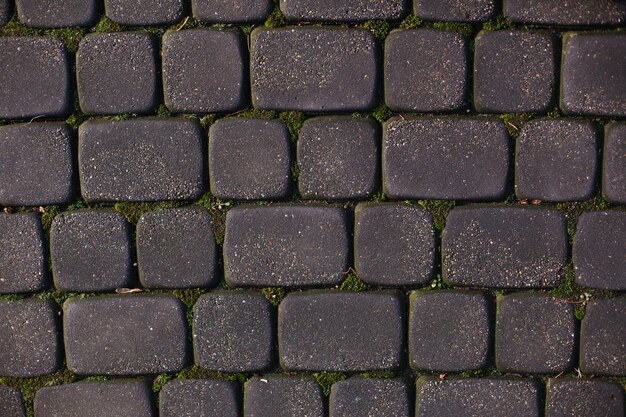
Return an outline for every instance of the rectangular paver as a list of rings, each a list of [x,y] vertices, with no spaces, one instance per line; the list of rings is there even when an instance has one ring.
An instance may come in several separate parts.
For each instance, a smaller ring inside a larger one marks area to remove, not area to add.
[[[578,416],[593,417],[606,417],[613,416],[617,417],[625,415],[625,397],[623,387],[616,383],[596,379],[592,380],[586,379],[560,378],[553,378],[548,381],[546,392],[546,417],[574,417]]]
[[[488,20],[494,16],[499,9],[499,1],[495,0],[414,0],[414,11],[415,15],[425,20],[440,21],[481,22]]]
[[[615,123],[610,123],[605,126],[605,133],[602,168],[602,194],[605,199],[614,203],[622,204],[626,204],[626,164],[626,123]]]
[[[193,15],[196,19],[207,22],[228,23],[246,23],[263,21],[270,13],[274,4],[272,0],[191,0],[191,4]]]
[[[241,407],[241,388],[238,383],[230,381],[216,380],[184,379],[177,379],[167,383],[161,390],[159,394],[159,417],[209,417],[213,416],[226,417],[241,417],[240,411]]]
[[[42,28],[55,28],[81,26],[86,27],[90,26],[94,24],[99,12],[99,0],[16,0],[17,13],[20,20],[28,26]]]
[[[389,20],[398,19],[402,17],[408,9],[406,0],[387,0],[383,1],[377,0],[280,0],[280,7],[284,15],[289,19],[301,20],[338,21],[363,21],[372,19]]]
[[[245,383],[244,394],[244,417],[291,417],[295,416],[318,417],[325,417],[326,413],[324,399],[321,388],[312,377],[285,376],[280,375],[276,376],[253,377]]]
[[[354,378],[333,383],[329,401],[329,417],[375,416],[380,417],[410,417],[412,413],[412,390],[404,380],[399,379]]]
[[[120,24],[133,26],[150,25],[165,25],[172,24],[183,18],[186,8],[187,1],[183,0],[104,0],[105,10],[107,16],[113,21]]]
[[[626,3],[612,0],[577,0],[567,1],[527,0],[504,0],[504,15],[516,22],[535,25],[578,26],[587,26],[616,25],[623,24],[626,20]]]

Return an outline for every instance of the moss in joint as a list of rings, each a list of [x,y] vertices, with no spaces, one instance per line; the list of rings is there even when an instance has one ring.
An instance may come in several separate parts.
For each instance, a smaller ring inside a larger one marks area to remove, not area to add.
[[[262,292],[266,298],[270,303],[272,305],[276,307],[280,304],[286,295],[286,290],[281,287],[268,287],[262,289]]]
[[[123,31],[124,27],[119,24],[114,22],[106,16],[103,16],[95,26],[93,29],[93,32],[100,33],[114,32],[118,32]]]
[[[468,37],[472,35],[474,30],[472,25],[467,23],[449,22],[437,22],[433,24],[434,28],[441,30],[453,32],[458,32]]]
[[[171,375],[166,373],[162,373],[157,376],[153,381],[152,390],[155,393],[159,393],[167,382],[171,380],[174,377]]]
[[[382,123],[389,119],[392,115],[393,113],[386,105],[382,104],[375,108],[372,112],[372,116],[375,119],[380,123]]]
[[[584,212],[589,211],[605,210],[609,208],[608,202],[598,195],[595,198],[580,202],[565,202],[556,204],[556,208],[564,214],[567,222],[567,232],[572,242],[576,231],[576,227],[579,216]]]
[[[302,127],[305,120],[305,116],[304,113],[295,111],[287,111],[279,113],[279,117],[286,125],[289,131],[291,139],[294,143],[297,141],[299,133]]]
[[[272,12],[267,19],[264,24],[265,28],[275,29],[286,25],[286,19],[280,8],[278,4],[276,4]]]
[[[340,381],[347,379],[347,374],[340,372],[330,372],[324,371],[312,374],[322,389],[323,393],[327,396],[330,395],[331,389],[333,384]]]
[[[236,373],[232,373],[217,371],[212,371],[201,368],[194,364],[184,369],[176,374],[176,378],[183,379],[216,379],[240,382],[244,382],[250,377],[246,374],[241,372]]]
[[[172,113],[171,112],[164,103],[161,103],[158,108],[156,112],[157,117],[164,118],[171,117]]]
[[[499,15],[487,22],[482,25],[482,30],[493,31],[507,29],[513,29],[514,25],[511,19],[507,18],[502,15]]]
[[[390,32],[391,28],[388,22],[384,20],[369,20],[363,24],[363,28],[368,30],[373,33],[376,38],[380,40],[384,40]]]
[[[173,296],[179,299],[186,307],[186,318],[189,328],[192,328],[193,324],[194,316],[193,307],[201,295],[207,292],[207,290],[203,288],[196,288],[192,289],[177,289],[172,292]]]
[[[421,19],[414,15],[410,15],[404,19],[400,24],[400,28],[409,30],[412,29],[416,29],[424,25],[424,23]]]
[[[209,193],[208,193],[195,203],[210,211],[212,219],[212,223],[216,241],[217,244],[221,246],[223,244],[225,232],[226,214],[229,208],[233,206],[233,201],[225,201],[218,198]]]
[[[49,231],[51,228],[53,220],[57,215],[61,213],[61,207],[57,205],[53,205],[45,207],[41,210],[41,217],[42,225],[45,231]]]
[[[253,108],[249,109],[237,113],[236,117],[240,118],[253,119],[273,119],[277,117],[277,112],[275,111],[260,109]]]
[[[389,370],[381,370],[377,371],[370,371],[360,374],[361,377],[367,378],[388,379],[393,378],[396,376],[394,372]]]
[[[429,211],[433,217],[435,227],[438,231],[442,231],[445,226],[446,219],[449,212],[454,208],[456,203],[454,201],[444,200],[419,200],[418,204]]]
[[[345,280],[341,283],[340,288],[341,290],[348,291],[360,292],[365,291],[370,289],[371,287],[370,285],[361,280],[355,272],[349,272]]]
[[[533,119],[534,115],[527,113],[507,113],[500,116],[505,125],[509,132],[509,135],[514,139],[518,138],[523,124]]]
[[[131,202],[119,202],[114,205],[115,210],[125,216],[128,221],[134,224],[138,222],[141,216],[145,213],[152,211],[159,211],[179,207],[184,204],[182,202],[174,201],[164,201],[155,203],[143,202],[139,203]]]

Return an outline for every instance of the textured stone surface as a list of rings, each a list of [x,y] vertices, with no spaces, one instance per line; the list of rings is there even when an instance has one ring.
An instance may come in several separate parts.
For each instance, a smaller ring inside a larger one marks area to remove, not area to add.
[[[594,417],[621,416],[625,415],[624,400],[624,389],[616,383],[599,380],[549,379],[547,387],[546,400],[546,417],[574,417],[579,416]]]
[[[99,2],[96,0],[16,0],[17,11],[20,21],[31,27],[46,28],[52,28],[82,26],[85,27],[93,25],[98,17],[99,9]]]
[[[409,387],[405,381],[397,379],[353,378],[333,384],[330,396],[329,405],[330,417],[374,416],[385,417],[410,417],[413,402]]]
[[[320,387],[312,377],[267,376],[259,377],[254,376],[245,383],[244,398],[244,417],[291,417],[295,416],[322,417],[326,416],[324,398]]]
[[[12,10],[11,6],[12,6],[9,2],[9,0],[0,0],[0,27],[1,27],[7,23],[10,17],[11,10]]]
[[[440,0],[436,1],[430,0],[414,0],[414,14],[419,17],[426,20],[443,21],[480,22],[488,20],[494,16],[499,9],[499,3],[495,0]]]
[[[186,0],[104,0],[106,15],[114,22],[124,25],[166,25],[175,23],[184,16],[186,9]]]
[[[610,123],[605,126],[605,135],[603,157],[603,161],[602,194],[605,199],[615,203],[626,204],[626,123]]]
[[[14,388],[0,386],[0,410],[3,410],[3,417],[25,417],[24,407],[23,406],[22,397],[20,391]]]
[[[383,124],[383,139],[382,164],[383,188],[387,196],[394,198],[424,199],[487,200],[503,198],[509,191],[508,178],[510,151],[509,137],[504,124],[500,121],[485,119],[453,117],[428,117],[406,118],[394,117]]]
[[[214,416],[227,417],[240,417],[240,386],[235,382],[216,380],[185,380],[177,379],[167,383],[159,393],[159,417],[210,417]]]
[[[447,218],[447,226],[442,233],[443,280],[450,285],[490,287],[501,288],[552,287],[558,285],[564,276],[564,268],[568,253],[568,241],[565,220],[560,212],[542,208],[472,206],[452,209]]]
[[[531,0],[504,0],[504,15],[515,22],[539,25],[559,25],[576,26],[599,25],[617,25],[626,21],[626,4],[612,0],[577,0],[565,2],[561,1]]]
[[[322,112],[343,111],[367,111],[375,105],[377,98],[377,89],[378,66],[377,60],[378,48],[372,33],[364,29],[305,27],[288,27],[272,30],[260,28],[251,33],[251,77],[252,99],[254,107],[275,110],[292,110]]]
[[[280,8],[287,19],[308,20],[337,21],[363,21],[373,19],[389,20],[403,17],[407,9],[407,0],[350,0],[280,0]]]
[[[264,20],[270,14],[273,4],[272,0],[191,0],[191,4],[193,12],[193,16],[197,19],[207,22],[232,23],[235,22],[240,23],[259,22]]]

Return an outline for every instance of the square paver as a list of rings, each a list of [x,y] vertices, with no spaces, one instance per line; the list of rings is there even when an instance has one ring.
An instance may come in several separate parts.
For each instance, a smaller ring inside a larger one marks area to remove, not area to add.
[[[182,19],[186,11],[187,0],[104,0],[106,15],[113,21],[122,25],[137,26],[160,25],[170,25]]]
[[[100,5],[98,0],[16,0],[17,13],[20,21],[31,27],[46,28],[75,27],[75,26],[88,27],[93,25],[98,17],[100,10]]]
[[[408,385],[405,381],[398,379],[353,378],[347,380],[336,382],[332,387],[329,402],[330,417],[376,416],[385,417],[410,417],[413,399]]]
[[[605,126],[605,134],[603,156],[602,179],[602,193],[604,198],[611,202],[621,204],[626,204],[626,174],[626,123],[610,123]]]
[[[191,0],[191,4],[193,15],[196,19],[207,22],[228,23],[241,23],[260,22],[264,20],[270,13],[274,4],[272,0]]]
[[[167,383],[161,390],[159,394],[159,417],[209,417],[213,416],[226,417],[240,417],[241,389],[238,383],[230,381],[189,379],[177,379]]]

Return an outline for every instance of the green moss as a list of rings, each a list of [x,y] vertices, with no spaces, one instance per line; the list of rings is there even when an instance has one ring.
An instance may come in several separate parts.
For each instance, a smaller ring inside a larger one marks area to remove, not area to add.
[[[119,32],[123,30],[123,26],[119,24],[114,22],[104,15],[95,26],[93,29],[93,32],[102,33],[115,32]]]
[[[273,119],[277,117],[277,112],[269,110],[259,109],[254,108],[248,109],[240,112],[235,116],[241,118],[256,119]]]
[[[281,27],[286,25],[286,19],[279,6],[277,4],[274,9],[265,22],[264,25],[267,28],[273,29]]]
[[[81,199],[79,199],[75,201],[67,206],[67,210],[69,211],[78,210],[88,207],[87,203],[83,200]]]
[[[267,299],[270,303],[272,305],[276,307],[280,304],[286,295],[286,290],[281,287],[268,287],[262,289],[262,292]]]
[[[215,114],[208,114],[200,118],[200,125],[205,129],[209,129],[211,125],[215,123],[217,119],[217,115]]]
[[[84,28],[74,27],[66,28],[53,29],[45,32],[46,34],[52,36],[60,38],[65,44],[69,52],[74,53],[77,51],[80,42],[88,31]]]
[[[137,116],[137,114],[133,114],[128,113],[124,114],[120,114],[108,117],[110,120],[117,121],[123,121],[135,119]]]
[[[499,15],[487,22],[483,23],[482,28],[483,30],[492,31],[507,29],[513,29],[514,27],[512,20],[501,15]]]
[[[172,375],[166,373],[162,373],[155,377],[153,381],[152,390],[155,393],[159,393],[162,389],[165,384],[170,381],[173,377]]]
[[[508,130],[511,137],[517,139],[520,133],[522,125],[530,120],[532,120],[534,116],[528,113],[508,113],[500,115],[500,117],[503,122]]]
[[[441,30],[453,32],[458,32],[468,37],[472,35],[474,30],[472,25],[467,23],[449,22],[437,22],[433,24],[434,28]]]
[[[246,37],[249,37],[254,27],[253,25],[244,25],[240,27],[241,30]]]
[[[405,29],[415,29],[420,27],[424,25],[424,23],[421,19],[414,15],[410,15],[404,19],[400,24],[400,28]]]
[[[209,210],[212,217],[212,223],[217,244],[221,246],[224,240],[226,218],[226,214],[229,208],[233,206],[233,202],[221,200],[209,193],[208,193],[195,203]]]
[[[345,280],[341,283],[340,288],[341,290],[359,292],[368,290],[372,287],[360,279],[356,273],[350,272],[347,276]]]
[[[372,201],[379,203],[387,200],[387,197],[385,193],[381,190],[373,196],[372,197]]]
[[[605,210],[609,208],[609,204],[602,197],[598,196],[592,199],[580,202],[565,202],[556,204],[556,208],[563,213],[567,221],[567,231],[571,241],[573,239],[576,231],[576,227],[579,216],[584,212],[589,211]]]
[[[444,200],[419,200],[418,204],[429,211],[432,215],[434,220],[435,228],[439,231],[443,230],[448,213],[454,208],[456,203],[454,201]]]
[[[208,291],[204,288],[196,288],[192,289],[177,289],[172,292],[173,296],[179,299],[185,305],[187,309],[186,314],[186,319],[190,328],[193,326],[193,321],[194,317],[193,308],[198,298],[203,294]]]
[[[296,142],[301,128],[305,120],[305,113],[294,111],[279,112],[279,117],[286,125],[289,131],[292,141]]]
[[[391,28],[388,22],[384,20],[370,20],[365,22],[362,27],[372,32],[375,37],[381,40],[385,39],[391,30]]]
[[[431,282],[430,287],[432,289],[445,289],[449,287],[443,281],[441,274],[437,273],[433,281]]]
[[[459,376],[460,376],[464,378],[481,378],[486,376],[489,374],[483,369],[480,369],[476,370],[467,370],[460,373]]]
[[[17,301],[26,298],[26,295],[24,294],[0,294],[0,300],[3,301]]]
[[[42,225],[45,231],[49,231],[51,227],[53,220],[57,215],[61,213],[61,208],[57,205],[52,205],[43,208],[43,211],[41,211],[41,217]]]
[[[212,371],[201,368],[195,364],[191,366],[184,369],[176,374],[176,378],[183,379],[216,379],[241,382],[245,382],[248,378],[248,375],[244,373],[232,373],[216,371]]]
[[[18,19],[17,13],[14,13],[10,20],[4,26],[0,27],[0,36],[34,36],[41,35],[42,31],[38,29],[28,27]]]
[[[550,118],[559,118],[563,116],[562,112],[560,111],[559,107],[554,107],[552,111],[551,111],[546,115]]]
[[[171,117],[172,115],[171,111],[169,109],[165,104],[161,103],[158,108],[156,113],[158,118],[159,117],[164,118]]]
[[[362,377],[367,378],[388,379],[393,378],[396,376],[394,372],[389,370],[381,370],[377,371],[370,371],[360,374]]]
[[[63,306],[64,302],[71,298],[84,299],[91,298],[99,295],[95,293],[78,293],[66,292],[54,289],[54,290],[45,291],[35,294],[35,297],[42,300],[51,300],[57,303],[61,307]]]
[[[331,389],[333,384],[340,381],[347,379],[347,375],[341,372],[331,372],[324,371],[312,374],[318,383],[321,387],[323,392],[326,396],[330,395]]]
[[[107,381],[111,379],[111,377],[105,376],[101,376],[98,375],[94,376],[90,376],[80,381],[99,382],[103,382]]]
[[[81,124],[86,120],[87,116],[80,111],[81,110],[76,110],[73,114],[68,117],[65,122],[71,127],[74,129],[78,129]],[[79,108],[76,105],[75,108]]]
[[[154,203],[148,202],[121,202],[115,203],[114,208],[115,210],[125,216],[128,221],[134,224],[138,222],[141,216],[145,213],[153,211],[159,211],[179,207],[184,203],[176,201],[163,201]]]
[[[393,113],[392,112],[386,105],[382,104],[375,108],[372,112],[372,117],[374,117],[379,123],[383,123],[391,117]]]

